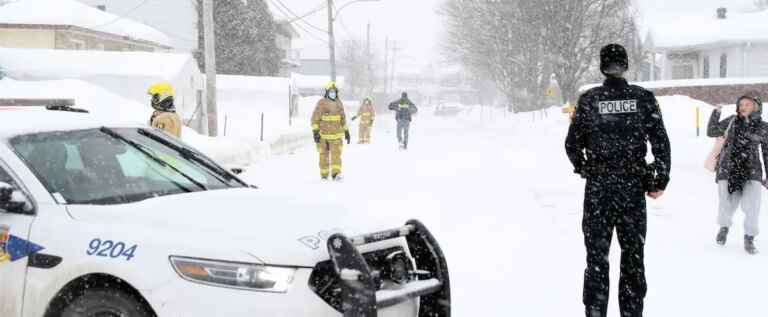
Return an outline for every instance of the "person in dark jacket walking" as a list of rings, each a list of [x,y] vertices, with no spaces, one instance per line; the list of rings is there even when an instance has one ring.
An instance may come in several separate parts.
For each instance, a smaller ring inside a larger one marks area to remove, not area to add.
[[[719,205],[718,222],[720,229],[716,237],[716,242],[720,245],[725,245],[734,214],[739,205],[745,214],[744,227],[744,246],[746,251],[751,254],[757,254],[757,249],[753,241],[759,232],[758,222],[761,205],[761,199],[762,189],[766,184],[763,168],[768,172],[768,124],[761,119],[762,105],[760,96],[757,92],[745,94],[737,100],[737,113],[721,121],[721,107],[717,106],[712,113],[709,121],[707,133],[709,137],[724,137],[725,141],[719,157],[716,169],[716,180],[718,185]],[[762,165],[760,154],[762,146]]]
[[[587,252],[587,267],[585,271],[583,301],[587,317],[606,317],[609,294],[609,253],[612,236],[615,227],[621,249],[621,259],[619,289],[619,302],[622,317],[641,317],[647,289],[644,264],[644,247],[647,228],[647,220],[645,195],[658,200],[668,185],[671,161],[670,145],[658,103],[653,93],[637,86],[629,85],[623,77],[628,68],[628,58],[624,47],[612,43],[600,51],[600,68],[606,79],[603,85],[588,91],[580,97],[565,143],[566,152],[577,174],[586,179],[582,228]],[[651,148],[655,161],[650,165],[646,163],[647,141],[651,142]]]
[[[401,149],[407,149],[409,138],[409,134],[410,124],[412,120],[412,116],[418,112],[418,108],[414,104],[408,97],[407,92],[403,92],[401,98],[389,104],[389,110],[396,111],[397,131],[397,136]]]

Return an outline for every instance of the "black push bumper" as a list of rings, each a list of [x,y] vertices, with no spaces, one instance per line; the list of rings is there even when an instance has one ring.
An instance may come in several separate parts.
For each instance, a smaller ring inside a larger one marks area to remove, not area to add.
[[[348,237],[341,234],[332,235],[327,242],[331,261],[320,263],[315,269],[310,280],[310,287],[327,302],[346,317],[376,317],[379,309],[390,307],[414,298],[419,298],[419,317],[449,317],[451,309],[450,298],[450,283],[446,259],[437,242],[427,228],[418,220],[410,220],[403,227],[354,237]],[[396,248],[376,251],[363,254],[358,250],[359,246],[402,237],[406,239],[410,253]]]

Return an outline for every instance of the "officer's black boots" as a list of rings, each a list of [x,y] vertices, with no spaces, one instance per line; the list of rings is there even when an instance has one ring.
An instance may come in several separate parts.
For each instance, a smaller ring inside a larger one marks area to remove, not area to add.
[[[716,240],[717,244],[722,246],[726,244],[727,238],[727,236],[729,232],[729,228],[727,227],[721,227],[716,237]]]
[[[744,247],[746,252],[753,255],[758,253],[758,251],[755,245],[754,240],[754,236],[745,235],[744,240]]]

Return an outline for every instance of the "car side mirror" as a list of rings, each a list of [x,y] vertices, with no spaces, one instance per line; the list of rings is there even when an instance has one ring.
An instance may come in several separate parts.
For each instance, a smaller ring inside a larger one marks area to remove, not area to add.
[[[8,183],[0,182],[0,212],[4,211],[11,213],[29,213],[32,209],[32,204],[22,192]]]

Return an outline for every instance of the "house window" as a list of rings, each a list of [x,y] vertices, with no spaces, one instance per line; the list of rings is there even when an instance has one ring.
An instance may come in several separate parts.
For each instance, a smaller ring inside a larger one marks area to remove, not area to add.
[[[692,79],[694,76],[694,68],[693,64],[680,64],[676,65],[672,65],[672,79]]]
[[[720,77],[722,78],[726,78],[727,76],[727,71],[728,67],[727,62],[728,64],[728,59],[727,54],[722,54],[720,58]]]
[[[703,65],[702,70],[703,68],[702,74],[703,72],[702,77],[705,78],[710,78],[710,60],[708,56],[707,56],[703,58]]]
[[[73,40],[70,40],[72,47],[73,50],[84,50],[86,49],[86,45],[84,41],[72,39]]]

